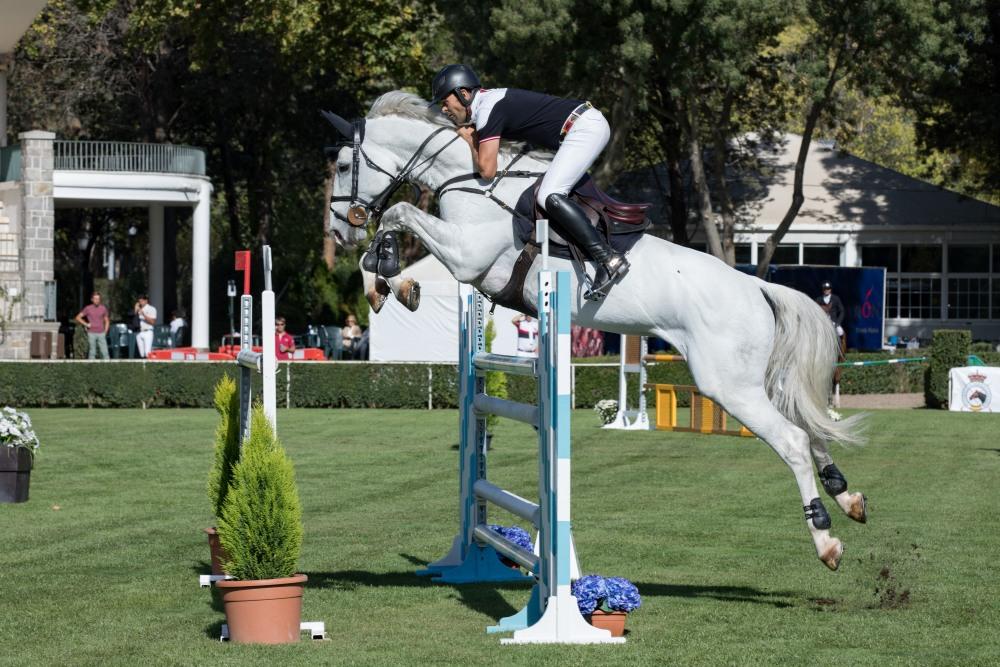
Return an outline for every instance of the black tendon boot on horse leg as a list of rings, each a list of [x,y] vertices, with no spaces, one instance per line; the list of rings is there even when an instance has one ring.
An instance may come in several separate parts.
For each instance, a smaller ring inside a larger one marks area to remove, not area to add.
[[[584,295],[587,300],[600,301],[605,296],[609,287],[628,272],[629,264],[624,255],[613,250],[604,240],[578,205],[565,195],[554,193],[546,198],[545,207],[551,221],[555,223],[560,231],[582,249],[585,255],[595,263],[596,272],[590,290]]]

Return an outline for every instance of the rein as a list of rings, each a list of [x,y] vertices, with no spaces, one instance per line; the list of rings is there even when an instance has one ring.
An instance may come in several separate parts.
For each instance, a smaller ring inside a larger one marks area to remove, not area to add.
[[[388,201],[415,170],[433,160],[459,138],[457,134],[439,149],[418,163],[418,161],[427,145],[439,134],[450,129],[446,127],[438,128],[427,137],[398,173],[394,175],[381,167],[371,159],[363,149],[364,128],[365,120],[360,118],[353,123],[352,160],[352,187],[350,196],[334,196],[330,198],[331,203],[346,201],[350,203],[346,218],[330,207],[335,216],[352,226],[359,227],[363,226],[370,220],[377,223]],[[389,177],[391,183],[368,203],[358,196],[358,177],[361,157],[365,160],[367,166]]]

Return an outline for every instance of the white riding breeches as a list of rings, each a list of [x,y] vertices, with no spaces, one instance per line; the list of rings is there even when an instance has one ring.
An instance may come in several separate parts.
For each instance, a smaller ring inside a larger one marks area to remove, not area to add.
[[[583,113],[573,124],[552,160],[551,164],[542,181],[537,194],[537,202],[543,209],[548,196],[555,193],[568,195],[573,187],[590,168],[608,143],[610,136],[610,127],[600,110],[593,108]]]
[[[139,356],[142,358],[146,358],[151,350],[154,337],[154,332],[151,328],[140,332],[136,336],[136,340]]]

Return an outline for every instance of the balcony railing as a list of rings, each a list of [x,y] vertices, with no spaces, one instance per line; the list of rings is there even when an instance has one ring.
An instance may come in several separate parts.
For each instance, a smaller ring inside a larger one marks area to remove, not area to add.
[[[205,155],[202,149],[182,145],[99,141],[78,141],[56,140],[54,144],[54,166],[55,170],[182,174],[189,175],[205,175]]]

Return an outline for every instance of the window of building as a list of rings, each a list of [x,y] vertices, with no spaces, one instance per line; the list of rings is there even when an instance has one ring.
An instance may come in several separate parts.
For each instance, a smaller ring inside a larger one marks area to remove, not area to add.
[[[993,245],[992,260],[992,270],[994,274],[1000,275],[1000,243],[998,243]]]
[[[991,317],[995,319],[1000,319],[1000,277],[994,277],[992,280],[992,313]],[[1000,271],[995,270],[1000,266],[995,260],[994,266],[995,268],[994,273],[1000,273]],[[995,246],[994,251],[995,253],[1000,246]]]
[[[942,269],[942,248],[938,246],[914,245],[901,245],[901,271],[909,273],[940,273]]]
[[[735,260],[736,264],[751,264],[751,244],[735,244]]]
[[[985,277],[950,277],[948,281],[948,319],[989,319],[990,280]]]
[[[988,273],[990,269],[990,249],[988,245],[948,245],[948,273]]]
[[[771,261],[772,264],[784,264],[799,265],[799,251],[798,244],[787,244],[785,245],[779,245],[776,249]]]
[[[839,245],[803,245],[803,263],[807,265],[817,265],[840,266],[841,249]]]
[[[896,244],[890,245],[861,245],[860,249],[862,266],[867,267],[885,267],[889,273],[898,272],[898,248]]]
[[[898,299],[898,306],[892,315],[893,308],[887,309],[888,317],[936,319],[941,317],[941,278],[905,277],[895,277],[887,280],[890,285],[888,291]]]

